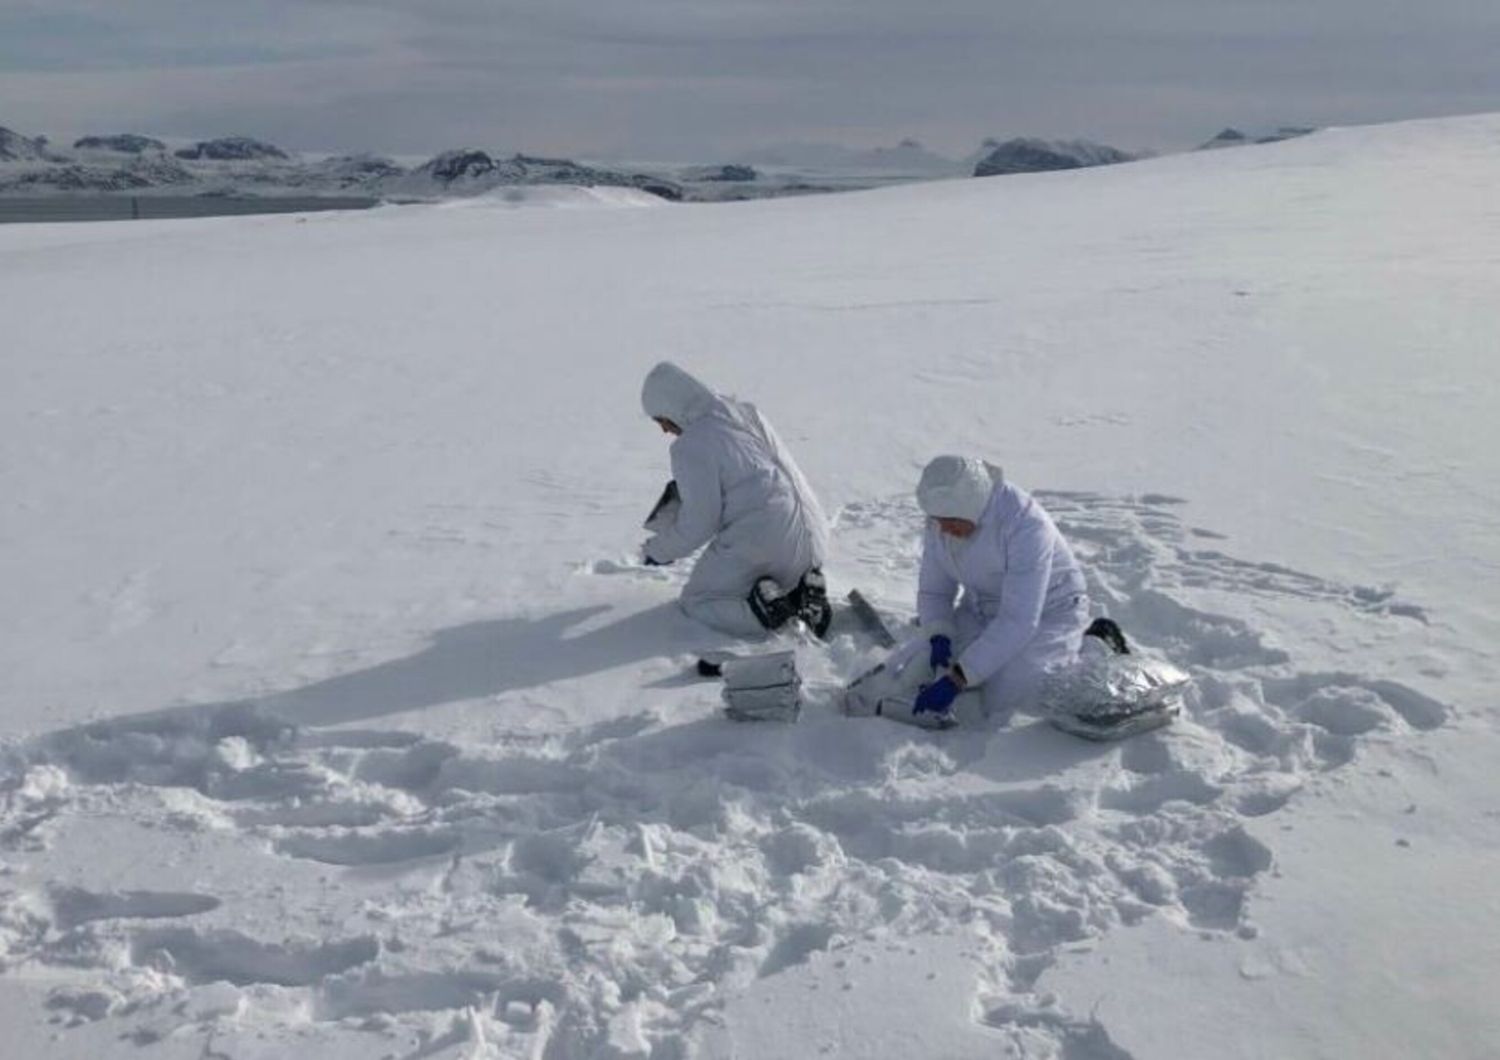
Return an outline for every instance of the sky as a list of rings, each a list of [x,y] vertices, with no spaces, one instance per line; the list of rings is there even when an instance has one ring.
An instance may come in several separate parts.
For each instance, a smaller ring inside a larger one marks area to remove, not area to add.
[[[188,0],[0,0],[0,125],[63,142],[90,133],[140,132],[164,136],[251,135],[294,149],[426,154],[455,146],[590,156],[713,160],[772,143],[828,142],[868,148],[911,137],[954,157],[970,153],[986,137],[1090,138],[1129,150],[1171,150],[1199,143],[1228,125],[1252,131],[1287,125],[1354,124],[1500,110],[1500,4],[1486,0],[1203,0],[738,0],[241,0],[233,4]]]

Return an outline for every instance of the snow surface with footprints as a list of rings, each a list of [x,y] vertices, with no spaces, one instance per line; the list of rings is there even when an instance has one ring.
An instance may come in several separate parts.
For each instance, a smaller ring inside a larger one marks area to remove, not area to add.
[[[370,1060],[756,1060],[830,1056],[1143,1060],[1500,1055],[1500,932],[1497,684],[1500,440],[1495,434],[1500,116],[1323,131],[1283,143],[1082,170],[730,205],[533,211],[498,202],[315,215],[0,228],[0,977],[0,1055],[93,1060]],[[983,455],[1043,501],[1081,555],[1096,608],[1194,677],[1184,714],[1169,728],[1098,746],[1027,715],[986,721],[961,700],[962,726],[941,734],[838,713],[837,689],[878,657],[845,613],[825,645],[791,637],[808,695],[796,725],[731,723],[693,661],[728,644],[674,607],[686,568],[643,569],[632,552],[667,468],[666,440],[637,408],[641,377],[663,357],[764,408],[837,519],[827,570],[835,597],[856,586],[901,623],[913,607],[920,525],[910,490],[936,452]]]
[[[1244,623],[1185,603],[1186,590],[1252,592],[1354,611],[1381,624],[1421,621],[1421,608],[1381,593],[1199,547],[1206,533],[1181,526],[1172,498],[1041,493],[1091,572],[1092,590],[1138,642],[1187,664],[1196,680],[1185,717],[1172,728],[1115,745],[1088,745],[1029,717],[938,734],[838,715],[836,686],[875,655],[841,624],[828,648],[798,645],[815,681],[800,725],[736,725],[716,716],[714,688],[665,680],[701,708],[696,720],[666,726],[643,690],[640,710],[579,731],[529,733],[474,749],[400,730],[300,727],[288,720],[320,696],[318,686],[257,701],[200,706],[70,728],[11,748],[0,828],[0,953],[7,967],[49,968],[53,1017],[68,1027],[97,1022],[144,1044],[169,1035],[230,1044],[245,1025],[308,1035],[325,1026],[369,1036],[368,1055],[431,1056],[479,1047],[503,1056],[688,1056],[724,1018],[725,1001],[749,983],[814,959],[835,963],[846,950],[922,938],[940,925],[962,925],[976,976],[974,1018],[1060,1056],[1113,1056],[1105,1029],[1033,989],[1060,949],[1156,915],[1192,932],[1256,935],[1249,897],[1275,857],[1245,822],[1280,810],[1309,780],[1350,763],[1365,743],[1441,726],[1450,708],[1397,682],[1306,671]],[[847,505],[835,519],[844,576],[911,581],[920,515],[907,497]],[[127,843],[203,888],[180,892],[42,885],[50,859],[99,843]],[[577,574],[617,573],[669,585],[676,576],[601,560]],[[275,904],[275,934],[243,930],[251,908]],[[390,684],[401,664],[325,682]],[[250,858],[279,862],[240,873]]]

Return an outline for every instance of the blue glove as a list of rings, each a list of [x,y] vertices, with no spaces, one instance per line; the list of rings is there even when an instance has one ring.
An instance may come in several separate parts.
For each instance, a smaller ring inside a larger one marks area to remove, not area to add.
[[[935,671],[948,666],[952,659],[952,643],[951,638],[945,635],[939,634],[930,638],[930,666]]]
[[[946,676],[935,682],[923,686],[915,701],[913,709],[914,714],[929,712],[943,713],[949,710],[960,691],[959,687],[952,677]]]

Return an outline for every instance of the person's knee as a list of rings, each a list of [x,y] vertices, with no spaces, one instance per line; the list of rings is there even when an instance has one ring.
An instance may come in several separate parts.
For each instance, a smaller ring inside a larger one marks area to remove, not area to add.
[[[718,609],[714,605],[714,597],[697,594],[685,594],[679,597],[679,607],[689,617],[706,624],[712,625]]]
[[[747,596],[757,577],[756,569],[736,556],[710,547],[699,559],[691,573],[683,591],[683,596],[707,600],[723,597],[743,598]]]
[[[717,630],[739,636],[748,637],[763,636],[766,632],[754,615],[746,601],[724,596],[684,595],[679,600],[679,607],[692,619]]]
[[[996,717],[1034,709],[1037,701],[1041,676],[1040,671],[1028,664],[1031,660],[1021,660],[1008,666],[993,676],[981,687],[984,709],[987,716]]]

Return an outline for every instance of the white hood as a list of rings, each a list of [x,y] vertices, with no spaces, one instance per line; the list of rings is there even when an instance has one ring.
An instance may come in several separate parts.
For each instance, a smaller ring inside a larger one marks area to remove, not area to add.
[[[673,477],[678,487],[681,506],[670,526],[658,527],[646,545],[647,553],[659,562],[684,558],[713,540],[714,546],[699,562],[684,589],[684,605],[694,615],[718,609],[713,600],[728,601],[728,611],[743,612],[750,632],[762,631],[744,600],[758,572],[767,573],[789,588],[811,567],[823,565],[827,551],[827,521],[809,484],[771,426],[753,404],[714,393],[676,365],[663,361],[649,372],[642,387],[642,407],[649,416],[671,420],[684,430],[670,445]],[[738,618],[703,619],[721,628],[739,632]]]
[[[924,468],[916,493],[920,507],[928,516],[964,519],[977,524],[987,507],[996,484],[1003,480],[1001,469],[977,458],[943,455],[935,458]]]
[[[715,394],[695,378],[671,362],[662,361],[650,370],[644,381],[641,398],[644,411],[650,417],[667,419],[683,429],[712,410],[717,400]]]

